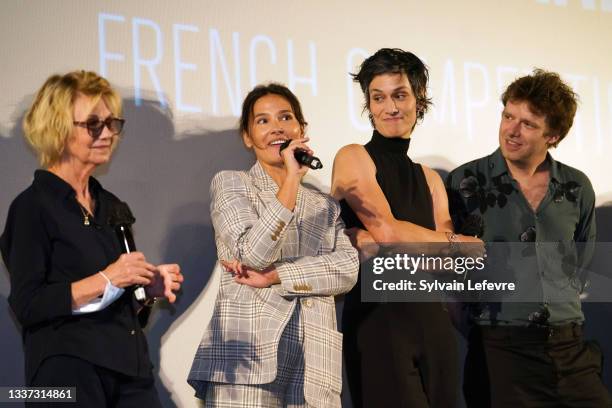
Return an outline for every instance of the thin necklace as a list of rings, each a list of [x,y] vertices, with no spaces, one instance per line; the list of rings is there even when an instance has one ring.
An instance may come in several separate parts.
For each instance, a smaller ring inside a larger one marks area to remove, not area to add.
[[[79,207],[83,216],[83,225],[88,226],[90,225],[90,214],[86,208],[79,202],[78,203]]]

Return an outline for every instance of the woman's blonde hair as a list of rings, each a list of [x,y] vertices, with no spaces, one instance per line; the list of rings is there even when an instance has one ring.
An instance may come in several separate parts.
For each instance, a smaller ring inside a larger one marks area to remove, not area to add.
[[[68,73],[64,75],[54,75],[48,78],[36,95],[35,99],[25,116],[23,122],[24,136],[28,143],[36,153],[41,167],[48,168],[60,161],[68,140],[74,127],[73,109],[76,98],[80,94],[90,97],[92,101],[91,108],[95,107],[100,99],[104,101],[114,117],[120,117],[122,106],[121,98],[106,79],[94,72],[81,70]],[[113,149],[118,139],[113,138]]]

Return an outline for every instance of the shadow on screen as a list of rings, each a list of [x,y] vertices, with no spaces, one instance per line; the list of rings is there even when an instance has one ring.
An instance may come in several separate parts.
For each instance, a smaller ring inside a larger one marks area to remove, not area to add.
[[[174,320],[180,316],[200,294],[208,282],[216,260],[216,253],[209,213],[209,184],[216,171],[228,169],[248,169],[254,161],[251,154],[243,146],[242,141],[235,129],[192,131],[188,134],[176,134],[172,114],[169,110],[160,108],[158,102],[151,100],[140,100],[138,106],[134,98],[125,98],[123,115],[127,120],[122,139],[110,163],[98,169],[95,174],[104,187],[128,203],[136,217],[134,232],[137,247],[153,264],[179,262],[186,281],[176,303],[172,305],[163,302],[153,311],[147,333],[151,360],[155,366],[156,384],[164,407],[176,406],[171,399],[171,391],[165,388],[159,377],[161,340]],[[3,192],[0,208],[1,225],[3,229],[10,201],[31,183],[34,171],[38,167],[37,160],[24,141],[21,126],[21,119],[32,98],[28,96],[21,105],[19,117],[9,134],[0,135],[0,176]],[[0,329],[4,334],[0,339],[1,358],[4,366],[11,370],[0,370],[0,385],[24,385],[23,361],[20,328],[8,306],[7,299],[10,289],[8,272],[2,263],[0,267]],[[128,95],[129,91],[121,89],[121,94]],[[202,118],[202,126],[206,127],[206,120]]]

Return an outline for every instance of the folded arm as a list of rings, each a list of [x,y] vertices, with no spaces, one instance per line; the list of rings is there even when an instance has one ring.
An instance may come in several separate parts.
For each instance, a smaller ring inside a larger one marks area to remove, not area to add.
[[[231,257],[256,270],[263,270],[279,259],[285,231],[294,214],[288,209],[275,197],[271,197],[261,214],[258,214],[249,199],[244,180],[235,172],[225,171],[219,173],[213,178],[210,189],[211,195],[211,217],[216,234],[229,250]]]
[[[330,227],[334,229],[335,238],[333,250],[328,254],[313,256],[304,256],[280,261],[280,252],[285,239],[285,229],[293,217],[293,213],[286,208],[275,198],[271,198],[262,214],[257,214],[247,195],[246,188],[243,181],[237,173],[223,172],[214,177],[211,187],[213,225],[218,236],[230,252],[231,259],[223,260],[227,270],[235,274],[235,282],[255,287],[268,287],[275,284],[283,296],[308,295],[333,295],[348,291],[356,282],[358,270],[358,256],[344,232],[344,225],[339,217],[339,206],[330,197],[326,204],[331,217]]]
[[[378,243],[415,242],[447,242],[446,232],[452,231],[445,189],[440,177],[433,170],[423,167],[432,197],[436,230],[431,230],[410,222],[396,219],[376,179],[376,168],[363,146],[355,145],[349,145],[341,149],[335,157],[332,179],[332,194],[337,200],[345,199],[356,214],[367,230]],[[360,163],[359,167],[353,164]]]
[[[335,225],[335,246],[333,251],[328,254],[313,256],[305,256],[275,264],[280,281],[280,285],[285,295],[311,296],[310,295],[332,296],[348,292],[356,284],[359,267],[359,263],[357,251],[352,246],[348,237],[344,232],[344,225],[339,218]]]

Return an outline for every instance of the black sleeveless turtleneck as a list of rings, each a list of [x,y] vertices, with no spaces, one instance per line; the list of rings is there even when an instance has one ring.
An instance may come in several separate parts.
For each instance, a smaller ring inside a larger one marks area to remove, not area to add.
[[[432,200],[429,188],[421,165],[413,162],[407,154],[411,139],[393,138],[388,138],[381,135],[378,131],[374,130],[371,140],[364,146],[376,166],[376,179],[388,202],[394,217],[399,220],[408,221],[429,229],[435,229]],[[342,209],[342,216],[347,228],[356,227],[364,228],[363,224],[345,200],[340,201]]]
[[[457,356],[454,330],[444,306],[438,302],[361,302],[361,272],[357,284],[345,295],[342,319],[343,345],[347,377],[354,407],[385,406],[395,406],[399,400],[406,406],[429,406],[433,407],[452,406],[456,400],[457,380]],[[429,229],[435,229],[432,199],[422,167],[410,159],[407,154],[411,139],[387,138],[374,131],[372,138],[364,147],[376,166],[376,179],[390,206],[393,216],[399,220],[408,221]],[[348,227],[364,227],[347,202],[342,200],[342,216]]]

